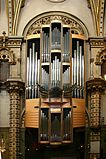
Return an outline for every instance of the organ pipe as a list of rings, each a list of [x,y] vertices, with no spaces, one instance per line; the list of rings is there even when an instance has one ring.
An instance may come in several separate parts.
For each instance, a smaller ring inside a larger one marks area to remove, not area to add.
[[[61,39],[61,33],[57,27],[53,29],[52,34],[52,49],[60,49]]]
[[[40,59],[38,59],[38,54],[35,50],[35,43],[32,43],[32,47],[29,48],[29,57],[27,57],[27,89],[26,87],[27,91],[27,98],[34,98],[38,96],[38,93],[37,84],[39,81],[40,80],[39,77],[40,61]]]
[[[70,53],[70,46],[69,48],[70,44],[70,31],[67,31],[64,35],[63,39],[64,47],[63,60],[65,62],[69,62],[70,60],[70,55],[69,57]]]
[[[49,36],[46,32],[45,34],[43,30],[42,35],[42,62],[49,62]]]
[[[77,41],[76,44],[76,49],[73,50],[72,66],[72,85],[75,85],[75,87],[73,91],[73,95],[76,99],[76,97],[78,98],[82,98],[83,96],[84,79],[84,59],[82,45],[81,46],[79,41]]]
[[[61,66],[60,68],[61,64],[62,63],[60,63],[58,58],[57,57],[56,55],[55,58],[51,64],[51,82],[53,87],[61,85],[60,84],[60,70]]]

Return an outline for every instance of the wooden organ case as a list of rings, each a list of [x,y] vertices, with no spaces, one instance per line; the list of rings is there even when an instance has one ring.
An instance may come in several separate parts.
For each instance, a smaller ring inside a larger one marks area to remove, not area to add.
[[[84,116],[85,112],[84,95],[84,40],[76,36],[72,38],[70,26],[62,24],[59,20],[54,20],[48,25],[43,25],[40,34],[28,39],[28,44],[27,67],[27,74],[26,97],[26,127],[31,127],[38,128],[38,139],[39,143],[44,144],[58,145],[62,144],[71,143],[73,140],[73,127],[79,127],[84,126],[85,122]]]

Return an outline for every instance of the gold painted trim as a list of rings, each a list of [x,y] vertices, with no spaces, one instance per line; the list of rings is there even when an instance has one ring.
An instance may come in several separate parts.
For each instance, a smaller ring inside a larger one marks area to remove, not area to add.
[[[61,23],[61,21],[56,19],[57,20],[51,20],[51,24],[54,23]]]
[[[50,25],[45,25],[47,24],[41,26],[43,27],[41,28],[50,27]]]
[[[71,28],[70,25],[64,25],[63,23],[63,28],[69,28],[70,29]]]
[[[72,34],[72,38],[75,38],[85,40],[85,37],[83,35],[77,34]]]
[[[36,38],[40,38],[40,34],[31,34],[33,35],[28,35],[26,38],[27,40]]]
[[[61,50],[55,49],[51,49],[51,53],[61,53]]]

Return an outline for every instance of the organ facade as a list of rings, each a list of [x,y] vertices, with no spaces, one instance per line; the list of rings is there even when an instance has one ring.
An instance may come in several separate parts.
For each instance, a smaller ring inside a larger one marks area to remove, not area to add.
[[[7,2],[3,1],[0,1],[0,17],[1,21],[0,26],[0,153],[0,157],[12,159],[26,158],[27,159],[31,158],[54,159],[63,158],[88,159],[105,158],[106,156],[105,148],[106,128],[106,119],[105,114],[106,110],[105,106],[106,100],[106,57],[105,20],[106,15],[105,11],[106,5],[104,0],[100,1],[89,0],[85,1],[81,0],[77,1],[71,0],[42,0],[36,1],[20,0],[16,1],[8,0]]]

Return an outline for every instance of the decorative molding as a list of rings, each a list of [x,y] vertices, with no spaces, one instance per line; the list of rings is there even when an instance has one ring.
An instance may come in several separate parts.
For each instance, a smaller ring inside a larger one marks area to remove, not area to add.
[[[9,35],[12,35],[13,21],[14,17],[14,13],[13,0],[9,0],[7,1],[8,3],[8,26],[9,30],[8,31]]]
[[[103,48],[104,46],[104,42],[103,37],[90,37],[89,40],[88,40],[91,48]]]
[[[99,26],[100,31],[98,32],[100,32],[100,36],[103,36],[104,34],[104,18],[105,10],[104,12],[105,8],[105,0],[100,0],[100,17],[99,24],[100,28]]]
[[[17,35],[18,20],[19,18],[21,8],[24,7],[25,3],[25,0],[8,0],[8,21],[9,35]]]
[[[39,34],[41,31],[42,25],[50,25],[52,21],[56,20],[61,22],[64,25],[69,25],[71,29],[71,31],[72,31],[78,34],[83,35],[87,38],[88,38],[88,31],[84,24],[77,18],[71,15],[64,12],[60,12],[54,11],[56,12],[48,12],[38,16],[31,20],[26,27],[23,33],[24,36],[26,36],[34,34]]]
[[[96,35],[99,36],[103,36],[104,32],[104,12],[105,14],[104,10],[105,4],[105,0],[95,0],[97,1],[93,0],[87,0],[88,6],[91,10],[92,15],[93,19],[96,32]]]
[[[17,30],[19,17],[21,9],[24,5],[25,4],[25,0],[17,0],[16,7],[14,12],[14,16],[13,27],[12,33],[13,35],[17,35]]]

